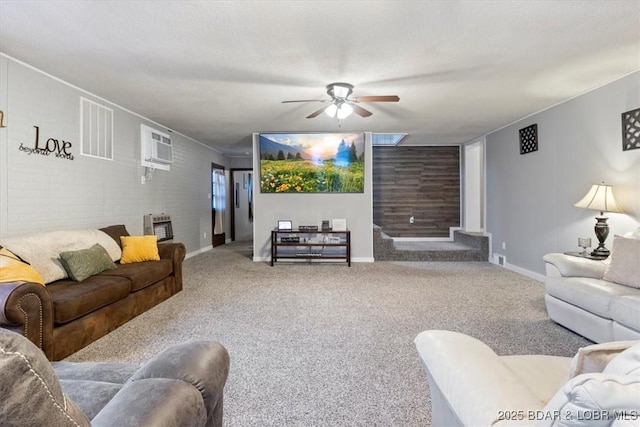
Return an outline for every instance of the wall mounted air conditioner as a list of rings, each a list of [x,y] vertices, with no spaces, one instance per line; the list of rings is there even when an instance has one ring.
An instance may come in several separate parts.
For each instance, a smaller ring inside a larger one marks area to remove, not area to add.
[[[143,160],[150,163],[168,165],[173,162],[172,153],[172,146],[170,136],[147,126],[141,124],[141,142],[143,154]]]

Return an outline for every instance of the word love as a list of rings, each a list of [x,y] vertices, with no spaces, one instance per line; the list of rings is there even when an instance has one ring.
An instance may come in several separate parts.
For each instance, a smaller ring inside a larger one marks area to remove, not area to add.
[[[21,143],[19,150],[25,152],[30,155],[33,154],[48,156],[53,153],[55,157],[70,160],[74,160],[74,157],[69,150],[71,149],[72,143],[67,141],[50,138],[41,146],[40,144],[39,131],[39,126],[33,126],[36,130],[35,137],[35,144],[33,148],[27,147]]]

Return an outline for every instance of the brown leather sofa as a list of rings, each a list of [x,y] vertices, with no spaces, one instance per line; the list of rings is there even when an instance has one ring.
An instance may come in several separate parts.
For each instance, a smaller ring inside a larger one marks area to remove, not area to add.
[[[182,264],[187,252],[183,243],[158,243],[159,260],[122,264],[116,262],[117,267],[100,273],[79,282],[66,278],[49,283],[44,286],[35,283],[23,282],[0,283],[0,326],[24,335],[44,352],[49,360],[59,361],[82,348],[182,290]],[[129,235],[124,225],[114,225],[99,230],[111,236],[120,246],[120,237]]]

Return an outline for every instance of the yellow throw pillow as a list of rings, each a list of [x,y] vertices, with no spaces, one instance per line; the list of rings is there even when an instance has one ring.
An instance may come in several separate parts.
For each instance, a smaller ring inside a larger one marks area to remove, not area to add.
[[[119,263],[123,264],[147,261],[153,261],[160,260],[157,243],[157,237],[154,235],[150,235],[146,236],[121,236],[122,252],[122,257]]]
[[[0,248],[0,282],[33,282],[44,286],[44,281],[41,275],[29,265],[20,260],[18,257],[5,248]]]

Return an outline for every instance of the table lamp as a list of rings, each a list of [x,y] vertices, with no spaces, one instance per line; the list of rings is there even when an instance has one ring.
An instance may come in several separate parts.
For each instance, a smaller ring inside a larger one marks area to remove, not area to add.
[[[609,233],[609,227],[607,223],[608,218],[604,216],[604,212],[623,212],[613,196],[612,186],[603,184],[594,184],[585,196],[573,206],[600,211],[600,215],[596,216],[595,233],[599,243],[598,247],[590,254],[596,257],[607,258],[611,252],[606,248],[604,243]]]

